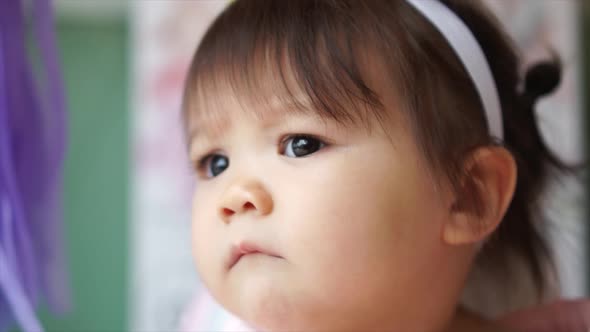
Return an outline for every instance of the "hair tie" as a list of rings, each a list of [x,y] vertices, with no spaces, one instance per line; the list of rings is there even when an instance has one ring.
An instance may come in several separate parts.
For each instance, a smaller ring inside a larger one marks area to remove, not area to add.
[[[552,62],[547,61],[541,62],[534,65],[528,69],[525,76],[524,95],[530,98],[532,104],[540,97],[549,94],[559,85],[561,78],[560,63],[557,61]]]

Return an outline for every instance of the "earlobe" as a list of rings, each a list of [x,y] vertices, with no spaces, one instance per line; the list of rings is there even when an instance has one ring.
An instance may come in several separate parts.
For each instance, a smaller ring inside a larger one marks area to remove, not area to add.
[[[516,185],[517,171],[516,163],[511,153],[503,147],[482,147],[473,152],[465,166],[466,177],[462,181],[462,190],[455,195],[455,199],[449,210],[450,216],[445,223],[442,236],[445,243],[452,245],[463,245],[476,243],[486,238],[497,228],[504,216],[512,199]]]

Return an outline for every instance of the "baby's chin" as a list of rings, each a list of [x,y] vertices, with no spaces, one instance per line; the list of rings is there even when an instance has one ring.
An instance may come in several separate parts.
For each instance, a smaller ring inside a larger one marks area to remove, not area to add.
[[[268,331],[282,331],[293,328],[295,308],[299,307],[294,304],[298,297],[297,292],[293,289],[296,283],[292,280],[285,262],[274,259],[270,259],[263,257],[252,257],[239,262],[228,272],[222,297],[219,301],[231,312],[257,330]]]
[[[273,332],[290,331],[340,331],[345,332],[347,324],[341,325],[341,315],[326,315],[338,310],[335,304],[319,300],[316,296],[295,288],[292,282],[283,284],[279,282],[273,283],[257,283],[256,286],[242,289],[231,298],[232,304],[227,307],[231,312],[257,331]]]
[[[229,308],[233,313],[258,331],[274,331],[299,330],[306,330],[300,325],[307,320],[298,313],[298,309],[303,307],[300,303],[298,305],[296,296],[290,295],[290,290],[278,285],[268,284],[267,287],[252,287],[247,289],[243,289],[232,299],[234,303],[233,308]]]
[[[237,315],[251,327],[257,331],[272,332],[295,331],[304,331],[308,332],[319,331],[341,331],[346,332],[341,328],[327,328],[331,325],[326,325],[322,318],[308,310],[304,305],[297,305],[290,300],[286,302],[284,298],[267,299],[259,306],[245,308],[241,315]],[[305,307],[307,309],[302,311]]]
[[[310,303],[314,297],[309,295],[309,290],[305,291],[297,288],[297,281],[279,273],[271,273],[263,274],[256,273],[252,274],[235,275],[232,284],[231,291],[226,293],[229,297],[221,303],[232,313],[257,331],[314,331],[321,318],[317,314],[318,308],[317,303]]]

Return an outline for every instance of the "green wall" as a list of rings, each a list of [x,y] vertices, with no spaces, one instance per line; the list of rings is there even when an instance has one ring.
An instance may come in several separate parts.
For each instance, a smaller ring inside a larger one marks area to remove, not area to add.
[[[57,24],[58,39],[69,104],[69,150],[65,167],[65,185],[64,189],[66,254],[69,262],[73,297],[73,311],[59,318],[44,312],[42,318],[46,331],[123,331],[127,329],[128,209],[128,170],[129,146],[128,131],[129,127],[127,65],[128,30],[125,21],[110,20],[106,22],[61,19]]]

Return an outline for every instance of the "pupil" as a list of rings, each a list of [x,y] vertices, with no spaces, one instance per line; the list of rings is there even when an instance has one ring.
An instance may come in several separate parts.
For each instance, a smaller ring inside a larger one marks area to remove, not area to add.
[[[312,153],[319,149],[319,143],[317,140],[304,137],[298,137],[293,140],[293,152],[297,155],[304,155]]]
[[[228,162],[227,158],[218,155],[213,157],[211,163],[211,172],[213,176],[215,176],[219,174],[225,170],[228,166]]]

